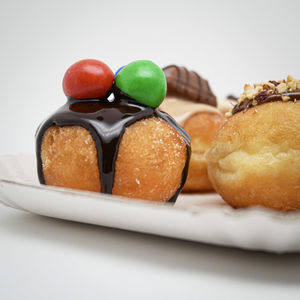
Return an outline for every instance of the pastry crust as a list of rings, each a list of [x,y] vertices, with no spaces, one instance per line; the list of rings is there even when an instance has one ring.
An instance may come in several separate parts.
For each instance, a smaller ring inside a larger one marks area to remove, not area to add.
[[[224,117],[218,113],[212,112],[202,111],[204,112],[197,112],[192,115],[183,123],[183,127],[191,137],[191,146],[192,152],[189,169],[187,180],[184,186],[183,191],[188,192],[196,192],[213,191],[213,187],[208,177],[207,168],[207,163],[206,159],[205,154],[211,143],[217,131],[224,122]]]
[[[98,164],[97,152],[94,141],[88,130],[80,126],[66,126],[62,127],[56,126],[52,126],[44,134],[41,147],[41,153],[42,165],[45,182],[47,185],[51,185],[76,189],[87,190],[96,192],[100,192],[101,188]]]
[[[219,128],[220,128],[224,121],[224,116],[217,108],[204,104],[191,102],[174,98],[167,98],[160,107],[160,109],[168,113],[180,124],[191,137],[191,147],[192,151],[187,179],[182,192],[202,192],[213,191],[212,185],[208,177],[205,153]]]
[[[116,161],[114,183],[112,194],[134,198],[156,201],[168,201],[180,187],[182,180],[182,174],[187,158],[186,144],[182,137],[173,127],[163,120],[156,118],[149,118],[137,122],[126,128],[119,147],[118,156]],[[99,173],[97,151],[94,141],[89,131],[80,126],[66,126],[62,127],[52,126],[44,134],[41,151],[43,171],[46,184],[99,192],[101,191],[101,181]]]
[[[214,187],[227,203],[235,207],[245,207],[258,205],[284,211],[300,209],[300,110],[300,102],[284,102],[280,101],[262,104],[242,112],[234,114],[224,125],[215,138],[207,154],[209,176]]]

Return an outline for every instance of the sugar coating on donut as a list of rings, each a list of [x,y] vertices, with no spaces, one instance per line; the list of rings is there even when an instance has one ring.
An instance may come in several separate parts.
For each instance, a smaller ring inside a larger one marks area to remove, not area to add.
[[[101,188],[99,177],[99,173],[97,151],[94,141],[89,131],[80,126],[66,126],[62,127],[56,126],[52,126],[45,132],[42,143],[41,150],[41,155],[44,178],[47,185],[51,185],[70,188],[100,192]]]
[[[245,207],[255,205],[259,205],[280,210],[287,210],[300,209],[300,110],[300,101],[295,102],[273,102],[262,104],[252,108],[245,112],[240,112],[232,116],[224,125],[218,133],[207,154],[209,176],[217,192],[230,204],[235,207]]]
[[[137,122],[127,127],[121,140],[115,167],[114,184],[112,194],[155,201],[168,201],[175,193],[181,185],[183,171],[187,157],[186,145],[181,135],[170,125],[166,121],[156,118],[149,118]],[[44,178],[46,184],[70,188],[101,192],[101,184],[96,146],[90,132],[81,126],[52,126],[45,132],[42,143],[41,154]]]
[[[166,121],[156,118],[148,118],[135,123],[127,128],[122,138],[119,149],[115,170],[115,178],[113,190],[113,194],[121,195],[127,197],[158,201],[167,201],[173,196],[180,186],[182,179],[182,174],[187,158],[186,145],[181,135],[171,126]]]

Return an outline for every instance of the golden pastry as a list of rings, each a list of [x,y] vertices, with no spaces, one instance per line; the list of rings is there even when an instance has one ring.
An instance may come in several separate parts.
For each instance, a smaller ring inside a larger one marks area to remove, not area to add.
[[[233,109],[224,125],[219,131],[207,154],[209,176],[214,187],[227,203],[235,207],[245,207],[258,205],[284,211],[300,209],[300,101],[300,82],[288,75],[287,80],[273,81],[253,85],[245,85],[244,92],[238,100],[238,104]]]
[[[192,152],[187,180],[183,189],[184,192],[205,192],[214,190],[208,177],[207,170],[207,165],[205,153],[209,146],[217,131],[223,123],[224,117],[220,110],[216,108],[217,103],[215,95],[213,94],[207,81],[201,77],[194,71],[190,71],[183,67],[179,67],[175,65],[171,65],[164,68],[168,86],[167,96],[164,102],[161,104],[160,109],[171,115],[187,132],[191,138],[191,144]]]

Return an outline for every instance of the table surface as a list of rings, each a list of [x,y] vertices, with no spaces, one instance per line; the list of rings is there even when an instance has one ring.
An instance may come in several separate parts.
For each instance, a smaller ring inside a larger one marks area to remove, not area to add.
[[[0,205],[0,291],[1,299],[172,299],[242,299],[299,299],[300,291],[300,254],[291,254],[279,255],[219,247],[119,230],[44,217],[13,209]]]

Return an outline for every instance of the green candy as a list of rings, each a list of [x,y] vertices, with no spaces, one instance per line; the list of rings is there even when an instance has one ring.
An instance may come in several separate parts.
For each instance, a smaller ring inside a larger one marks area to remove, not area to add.
[[[148,60],[138,60],[140,61],[135,61],[127,65],[121,69],[116,77],[115,82],[117,87],[122,91],[134,99],[148,106],[154,107],[158,107],[166,96],[167,89],[167,85],[166,80],[164,73],[161,68],[154,63]]]

